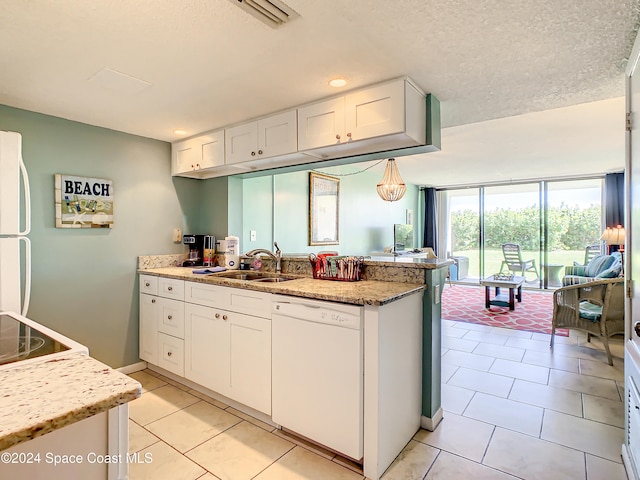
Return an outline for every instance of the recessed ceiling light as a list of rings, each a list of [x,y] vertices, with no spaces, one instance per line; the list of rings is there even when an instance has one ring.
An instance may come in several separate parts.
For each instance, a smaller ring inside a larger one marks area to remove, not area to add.
[[[330,86],[338,88],[339,87],[344,87],[347,83],[346,79],[342,78],[337,78],[330,80],[329,83]]]
[[[185,135],[188,133],[184,130],[180,129],[175,129],[173,133],[177,135]]]

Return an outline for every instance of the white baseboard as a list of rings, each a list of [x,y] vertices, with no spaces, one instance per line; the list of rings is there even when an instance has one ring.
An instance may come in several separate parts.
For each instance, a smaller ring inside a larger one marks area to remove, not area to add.
[[[634,472],[634,468],[631,461],[627,447],[624,443],[622,446],[622,456],[623,464],[628,480],[638,480]]]
[[[281,426],[272,421],[271,416],[247,406],[200,385],[183,377],[177,375],[153,364],[148,364],[148,368],[152,371],[164,376],[173,381],[197,391],[206,395],[212,399],[222,403],[252,417],[277,428]]]
[[[432,418],[427,417],[423,416],[421,418],[421,427],[425,429],[430,431],[434,431],[443,419],[443,411],[440,407],[433,416]]]
[[[147,368],[147,362],[145,361],[141,361],[134,364],[129,365],[118,368],[116,370],[124,374],[128,374],[143,370]]]

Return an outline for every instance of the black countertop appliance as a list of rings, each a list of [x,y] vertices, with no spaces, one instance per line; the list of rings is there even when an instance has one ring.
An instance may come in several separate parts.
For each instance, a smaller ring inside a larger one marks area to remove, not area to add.
[[[195,266],[213,266],[213,255],[215,251],[215,237],[211,235],[203,235],[185,234],[183,237],[183,243],[189,247],[188,258],[182,265],[186,267]]]

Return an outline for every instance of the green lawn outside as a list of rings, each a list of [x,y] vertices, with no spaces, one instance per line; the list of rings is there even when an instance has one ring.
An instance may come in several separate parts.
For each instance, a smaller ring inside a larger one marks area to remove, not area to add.
[[[584,261],[585,250],[574,251],[574,250],[549,252],[549,264],[573,265],[574,261],[581,263]],[[485,276],[499,272],[503,257],[502,249],[485,249]],[[479,267],[479,250],[455,251],[452,256],[464,256],[469,258],[469,271],[468,276],[480,278]],[[538,251],[522,251],[522,257],[523,261],[534,259],[539,272],[543,275],[540,266]],[[534,277],[533,273],[527,273],[527,280]]]

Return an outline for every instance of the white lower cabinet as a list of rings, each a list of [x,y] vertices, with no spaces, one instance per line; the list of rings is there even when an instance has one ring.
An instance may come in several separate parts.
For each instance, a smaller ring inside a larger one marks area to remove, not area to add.
[[[224,340],[228,338],[228,324],[218,310],[213,308],[187,303],[185,307],[185,377],[209,389],[222,393],[227,382],[229,367],[229,344]]]
[[[261,412],[271,414],[271,321],[267,319],[236,313],[230,314],[229,329],[230,362],[229,379],[229,396]]]
[[[140,358],[146,361],[263,413],[271,416],[271,294],[243,289],[226,287],[198,282],[184,281],[146,275],[140,275]]]
[[[220,309],[187,303],[185,307],[185,371],[184,376],[188,379],[266,414],[271,414],[271,323],[268,319]]]
[[[140,294],[139,319],[139,358],[153,364],[158,364],[158,328],[159,304],[157,295]]]
[[[177,375],[184,376],[184,281],[180,280],[160,278],[141,274],[140,279],[139,344],[139,357],[152,364],[157,365]]]
[[[184,340],[168,335],[161,333],[158,334],[159,350],[158,366],[180,376],[184,376]]]

